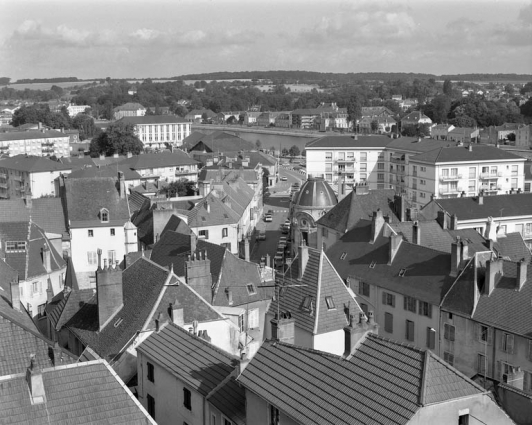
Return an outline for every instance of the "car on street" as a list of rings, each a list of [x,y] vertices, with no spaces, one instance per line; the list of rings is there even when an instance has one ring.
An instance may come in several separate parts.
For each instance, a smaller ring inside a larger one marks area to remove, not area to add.
[[[266,240],[266,231],[264,230],[259,230],[258,236],[257,239],[260,240]]]
[[[289,219],[286,219],[284,223],[284,227],[285,226],[291,227],[290,226],[291,223]]]
[[[290,227],[285,225],[283,225],[281,229],[281,232],[284,234],[289,234],[290,230]]]
[[[260,259],[260,264],[259,262],[260,267],[265,267],[266,265],[266,256],[262,256]]]
[[[272,215],[267,213],[266,215],[265,213],[264,220],[266,222],[272,222],[273,220],[273,219]]]
[[[280,179],[282,181],[287,181],[288,180],[286,176],[281,176]]]
[[[286,236],[282,236],[279,238],[279,242],[284,242],[286,245],[287,239],[287,237]]]
[[[274,214],[274,211],[271,209],[267,211],[267,214],[270,214],[273,218]]]

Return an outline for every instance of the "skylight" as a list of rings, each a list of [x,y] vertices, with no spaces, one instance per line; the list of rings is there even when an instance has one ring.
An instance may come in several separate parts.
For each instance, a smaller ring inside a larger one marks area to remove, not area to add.
[[[346,258],[347,254],[346,252],[343,252],[340,257],[340,260],[344,260]]]
[[[256,293],[256,291],[253,285],[253,284],[249,283],[251,284],[247,284],[246,287],[249,295],[252,295]]]
[[[376,265],[376,261],[372,261],[369,266],[370,269],[374,269]]]
[[[325,299],[327,306],[328,310],[331,310],[336,308],[334,302],[333,297],[331,296],[326,296]]]
[[[406,269],[402,268],[402,270],[401,268],[398,275],[400,276],[398,277],[404,277],[405,273],[406,273]]]
[[[310,296],[306,296],[303,301],[302,308],[307,311],[311,310],[310,309],[311,302],[311,298]]]

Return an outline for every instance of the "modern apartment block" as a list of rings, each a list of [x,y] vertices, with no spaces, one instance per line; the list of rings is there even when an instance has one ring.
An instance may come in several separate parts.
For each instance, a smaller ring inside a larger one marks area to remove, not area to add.
[[[128,124],[133,124],[137,135],[146,147],[155,148],[164,148],[166,144],[170,144],[174,146],[182,146],[183,140],[191,134],[191,123],[178,116],[162,115],[154,115],[152,116],[143,116],[125,117],[120,120]]]
[[[47,130],[44,129],[36,131],[18,131],[14,132],[0,133],[0,153],[9,156],[13,156],[21,154],[40,156],[48,156],[65,157],[70,156],[70,146],[69,144],[70,136],[61,131],[53,130]]]

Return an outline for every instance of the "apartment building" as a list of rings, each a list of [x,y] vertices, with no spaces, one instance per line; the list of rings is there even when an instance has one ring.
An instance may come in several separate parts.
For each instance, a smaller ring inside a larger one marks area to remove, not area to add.
[[[532,147],[532,124],[524,125],[519,127],[515,132],[516,137],[515,142],[515,146],[518,147],[528,148]]]
[[[62,131],[41,129],[34,131],[20,131],[0,133],[0,155],[13,156],[24,154],[38,156],[47,156],[66,157],[70,156],[70,147],[69,143],[70,137]]]
[[[493,146],[476,145],[470,144],[466,146],[460,144],[452,147],[442,147],[409,158],[408,170],[411,177],[407,179],[408,185],[407,190],[410,200],[414,207],[420,208],[430,201],[432,195],[438,198],[451,198],[461,196],[474,196],[481,192],[488,195],[503,194],[524,189],[524,164],[526,159]]]
[[[116,121],[124,117],[128,117],[144,116],[146,113],[146,108],[138,103],[129,102],[123,105],[117,107],[113,109],[113,116]]]
[[[337,184],[341,177],[350,186],[360,182],[366,182],[370,189],[381,189],[385,188],[386,167],[384,149],[394,139],[384,136],[367,136],[353,135],[351,136],[326,136],[311,142],[305,147],[307,158],[307,176],[322,177],[330,184]]]
[[[74,117],[79,114],[82,113],[84,113],[87,108],[90,108],[90,106],[86,105],[77,105],[71,104],[67,107],[67,111],[70,117]]]
[[[134,125],[136,134],[143,143],[145,147],[156,148],[163,148],[167,145],[180,146],[183,144],[183,140],[191,134],[191,123],[180,117],[169,115],[151,115],[149,116],[139,116],[123,117],[120,121],[125,123]]]

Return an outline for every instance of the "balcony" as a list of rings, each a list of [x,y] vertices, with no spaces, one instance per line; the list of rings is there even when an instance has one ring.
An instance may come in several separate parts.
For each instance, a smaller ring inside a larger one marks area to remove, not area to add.
[[[462,176],[461,174],[456,174],[454,175],[442,176],[440,177],[440,181],[444,182],[448,181],[452,181],[459,180],[463,177]]]
[[[42,153],[54,153],[54,148],[52,147],[42,147]]]
[[[0,173],[0,178],[5,179],[7,179],[7,174],[3,173]]]
[[[456,195],[460,194],[463,190],[463,188],[459,187],[455,187],[457,188],[444,188],[440,189],[440,194],[445,195]]]
[[[390,160],[392,163],[403,164],[405,163],[404,157],[403,159],[395,157],[391,157],[393,158],[390,158]]]
[[[337,159],[336,162],[339,163],[354,163],[357,161],[353,158],[349,158],[347,159]]]
[[[6,188],[8,188],[8,183],[6,182],[0,181],[0,188],[8,189]]]
[[[503,173],[502,172],[498,172],[496,173],[482,173],[479,175],[480,179],[495,179],[499,177],[502,177]]]
[[[48,146],[46,147],[50,146],[54,146],[55,144],[55,142],[49,141],[44,141],[46,142],[42,142],[41,144],[43,147]]]
[[[9,150],[9,146],[7,145],[5,146],[0,146],[0,153],[4,153],[4,152]]]
[[[501,190],[502,190],[502,186],[500,185],[496,186],[487,187],[481,186],[480,189],[481,190],[485,192],[497,192]]]

